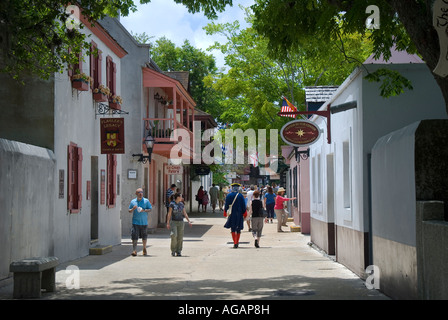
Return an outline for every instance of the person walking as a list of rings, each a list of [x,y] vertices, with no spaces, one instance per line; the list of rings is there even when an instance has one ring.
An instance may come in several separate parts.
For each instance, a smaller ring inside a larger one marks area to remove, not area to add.
[[[137,247],[138,239],[141,238],[143,246],[143,255],[147,255],[146,247],[147,239],[148,214],[151,210],[152,206],[148,199],[143,197],[143,191],[140,187],[136,191],[136,199],[131,200],[128,211],[133,214],[132,219],[131,237],[133,245],[133,250],[131,254],[133,256],[137,256]]]
[[[201,212],[200,209],[202,205],[202,202],[204,194],[203,186],[200,186],[200,187],[198,191],[196,196],[196,200],[198,203],[198,212]]]
[[[202,200],[202,211],[205,212],[206,212],[208,203],[209,203],[209,197],[207,191],[204,191],[203,197]]]
[[[241,184],[235,183],[231,185],[233,191],[229,193],[226,198],[224,210],[224,217],[227,217],[227,211],[231,208],[230,216],[228,217],[224,227],[231,230],[232,237],[234,244],[234,248],[238,248],[241,231],[244,227],[244,219],[247,215],[247,209],[244,196],[238,192]]]
[[[218,195],[219,191],[215,184],[212,184],[212,187],[209,189],[210,201],[213,213],[215,212],[215,210],[218,200]]]
[[[264,200],[263,198],[264,206],[265,210],[266,208],[267,214],[267,219],[270,220],[271,223],[273,223],[274,214],[274,210],[276,194],[273,191],[272,187],[268,186],[267,189],[266,193],[264,195]]]
[[[260,241],[264,224],[263,209],[263,204],[261,200],[260,199],[260,192],[256,189],[253,194],[253,198],[251,202],[251,217],[252,229],[252,233],[255,239],[255,243],[254,244],[256,248],[259,248]]]
[[[171,187],[167,189],[165,197],[165,205],[167,210],[166,215],[166,222],[167,220],[169,207],[170,203],[170,199],[173,194],[174,194],[176,189],[176,185],[174,184],[173,184],[170,186]]]
[[[189,218],[182,201],[182,196],[180,193],[176,193],[171,197],[171,201],[169,207],[167,225],[167,229],[170,230],[171,242],[170,249],[171,247],[171,254],[174,258],[175,255],[180,256],[183,248],[184,224],[184,218],[186,218],[191,228],[192,225]]]
[[[276,195],[274,210],[277,217],[277,221],[278,225],[277,230],[279,232],[283,232],[282,228],[282,225],[286,224],[286,216],[284,208],[284,202],[296,199],[295,197],[291,198],[282,197],[286,191],[283,187],[280,187],[277,192],[277,197]]]
[[[223,211],[225,197],[225,193],[221,184],[219,187],[218,196],[218,200],[219,210],[222,211]]]
[[[253,196],[255,188],[253,185],[251,185],[249,191],[247,191],[246,196],[246,203],[248,211],[248,212],[247,216],[245,220],[247,224],[249,232],[252,230],[251,227],[251,203],[253,199]]]

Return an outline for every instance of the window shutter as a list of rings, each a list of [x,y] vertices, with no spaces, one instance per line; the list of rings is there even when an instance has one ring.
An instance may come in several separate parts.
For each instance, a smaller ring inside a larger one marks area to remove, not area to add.
[[[102,51],[100,50],[98,50],[97,67],[96,65],[97,71],[97,80],[96,84],[97,88],[101,83],[102,85]]]
[[[111,75],[110,68],[111,60],[110,56],[107,56],[106,59],[106,86],[111,90],[112,90],[111,85]]]
[[[68,63],[67,68],[68,76],[71,78],[73,75],[73,65],[69,64]],[[70,56],[71,52],[71,48],[68,48],[68,53]]]
[[[115,94],[116,96],[116,74],[117,72],[116,67],[116,63],[115,63],[111,61],[111,75],[112,79],[111,90],[114,96]]]
[[[112,180],[112,171],[113,173],[112,166],[113,164],[112,159],[112,155],[108,154],[107,157],[107,205],[108,207],[111,206],[112,202],[112,192],[113,187]]]
[[[97,58],[94,53],[96,48],[96,44],[93,42],[91,43],[90,52],[91,50],[90,57],[90,75],[92,79],[91,83],[90,84],[91,89],[94,89],[97,81],[96,77],[97,67]]]
[[[117,173],[116,175],[117,167],[117,155],[113,154],[115,155],[112,155],[113,161],[113,170],[112,174],[113,180],[112,178],[113,190],[113,204],[115,207],[117,195]]]
[[[82,55],[82,49],[81,52],[77,54],[78,59],[78,63],[75,68],[79,70],[79,74],[83,73],[82,72],[82,64],[83,60],[82,62],[83,58],[82,60],[83,53]]]
[[[77,151],[77,197],[76,202],[77,200],[77,209],[81,209],[82,199],[82,162],[83,158],[82,153],[82,148],[79,148],[78,146]]]
[[[73,208],[73,190],[72,186],[73,182],[73,167],[74,153],[73,155],[74,147],[71,145],[68,146],[67,167],[67,209],[70,210]]]

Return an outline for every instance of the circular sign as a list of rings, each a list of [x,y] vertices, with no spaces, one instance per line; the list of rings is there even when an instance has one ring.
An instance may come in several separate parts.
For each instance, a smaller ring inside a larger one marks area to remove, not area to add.
[[[308,146],[316,142],[320,138],[321,130],[317,125],[312,122],[304,120],[297,120],[286,123],[281,130],[281,136],[284,142],[290,145],[298,147],[303,147]]]

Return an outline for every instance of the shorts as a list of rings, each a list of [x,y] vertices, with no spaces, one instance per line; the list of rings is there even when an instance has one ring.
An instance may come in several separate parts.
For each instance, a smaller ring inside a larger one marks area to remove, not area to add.
[[[131,240],[137,240],[140,238],[143,240],[147,240],[147,225],[137,225],[133,224],[131,230]]]

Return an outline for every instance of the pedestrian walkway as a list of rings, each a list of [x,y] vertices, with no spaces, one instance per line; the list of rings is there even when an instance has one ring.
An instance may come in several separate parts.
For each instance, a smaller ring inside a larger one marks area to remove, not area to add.
[[[42,299],[166,299],[213,300],[285,299],[389,299],[377,290],[368,290],[361,279],[342,265],[333,261],[308,245],[309,237],[298,232],[291,232],[284,226],[285,233],[277,233],[276,219],[273,224],[265,224],[259,248],[255,248],[252,234],[246,230],[242,232],[239,248],[234,249],[230,232],[223,227],[225,220],[220,212],[214,213],[191,213],[190,217],[193,225],[190,229],[186,223],[182,257],[172,257],[170,253],[170,244],[169,231],[161,228],[148,236],[148,256],[142,256],[141,240],[137,257],[131,257],[132,246],[130,238],[123,238],[121,245],[115,246],[111,252],[103,255],[89,256],[59,265],[56,276],[57,292],[43,294]],[[9,300],[12,296],[12,284],[0,289],[0,298]],[[74,266],[79,269],[79,274],[72,270]],[[70,288],[76,285],[79,278],[79,288]]]

